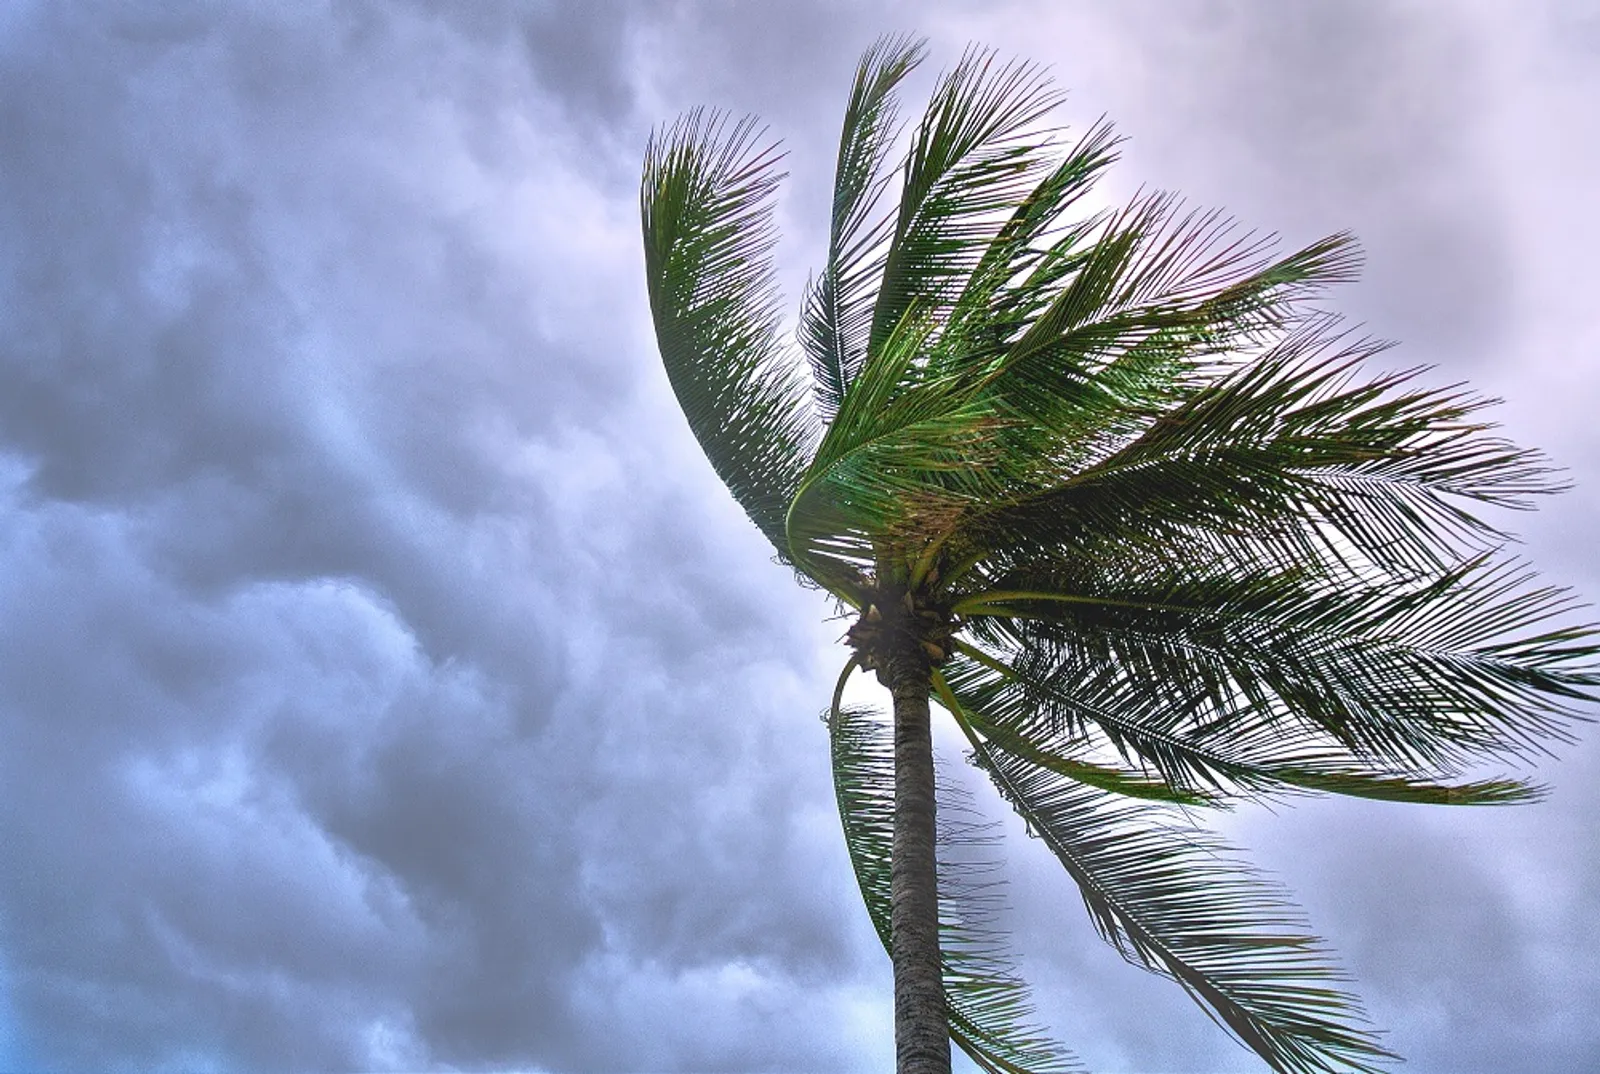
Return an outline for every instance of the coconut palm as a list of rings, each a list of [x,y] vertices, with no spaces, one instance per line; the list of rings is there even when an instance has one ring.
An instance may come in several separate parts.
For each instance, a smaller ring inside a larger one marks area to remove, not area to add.
[[[972,49],[940,80],[896,167],[896,88],[925,54],[918,41],[883,39],[861,59],[845,110],[825,265],[805,294],[796,346],[781,328],[770,256],[780,156],[755,123],[695,111],[651,138],[641,200],[648,290],[662,358],[690,426],[726,486],[802,582],[823,588],[851,617],[848,658],[826,719],[845,839],[871,919],[892,958],[898,1069],[948,1071],[952,1039],[985,1071],[1071,1070],[1075,1060],[1041,1033],[994,922],[994,888],[971,850],[970,815],[937,799],[929,708],[935,700],[970,746],[969,757],[1076,882],[1096,929],[1129,961],[1175,980],[1224,1028],[1278,1071],[1372,1070],[1388,1056],[1327,954],[1278,892],[1193,820],[1206,807],[1322,791],[1419,804],[1526,802],[1539,790],[1510,776],[1483,778],[1482,762],[1521,763],[1565,736],[1576,706],[1595,695],[1593,633],[1566,623],[1571,600],[1501,553],[1507,537],[1474,512],[1482,505],[1517,507],[1557,486],[1541,457],[1494,437],[1471,393],[1421,386],[1416,372],[1367,372],[1379,344],[1354,336],[1315,304],[1326,285],[1351,278],[1358,256],[1343,234],[1280,257],[1272,244],[1161,193],[1141,193],[1121,208],[1091,208],[1090,188],[1116,157],[1116,138],[1100,123],[1071,143],[1046,124],[1059,96],[1041,69]],[[892,695],[892,721],[842,702],[846,678],[870,670]]]

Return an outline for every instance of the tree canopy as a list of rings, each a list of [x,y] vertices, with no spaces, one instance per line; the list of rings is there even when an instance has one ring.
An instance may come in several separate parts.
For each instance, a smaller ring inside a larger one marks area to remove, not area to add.
[[[843,833],[871,918],[888,947],[896,771],[885,723],[841,702],[844,680],[858,667],[886,673],[890,645],[912,642],[924,656],[925,690],[967,738],[969,757],[1075,882],[1096,929],[1129,961],[1175,980],[1224,1028],[1279,1071],[1371,1070],[1388,1056],[1325,949],[1285,898],[1196,820],[1203,808],[1326,792],[1411,803],[1506,805],[1541,793],[1513,773],[1566,739],[1597,687],[1595,633],[1575,619],[1572,595],[1540,584],[1484,509],[1523,509],[1563,485],[1543,456],[1505,441],[1484,416],[1491,401],[1373,361],[1386,346],[1355,333],[1322,305],[1328,286],[1352,279],[1360,260],[1348,234],[1291,251],[1164,192],[1141,192],[1119,208],[1097,208],[1089,193],[1117,156],[1118,139],[1100,122],[1072,140],[1050,122],[1061,95],[1041,68],[974,48],[938,79],[923,118],[902,138],[895,90],[925,54],[919,41],[886,37],[861,59],[845,110],[825,264],[806,290],[795,340],[781,318],[771,258],[781,155],[756,122],[698,110],[655,134],[646,153],[642,198],[647,281],[663,362],[686,417],[716,471],[786,564],[858,617],[828,722]],[[1070,1070],[1074,1060],[1040,1032],[995,920],[983,868],[951,850],[939,866],[941,943],[949,1035],[986,1071]]]

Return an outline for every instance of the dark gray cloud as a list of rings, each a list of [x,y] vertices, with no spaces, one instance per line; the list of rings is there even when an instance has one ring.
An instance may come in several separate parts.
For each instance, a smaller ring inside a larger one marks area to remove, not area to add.
[[[540,89],[573,121],[601,135],[609,133],[608,127],[626,119],[637,95],[627,60],[635,24],[648,13],[648,6],[635,3],[606,4],[588,8],[526,0],[503,0],[467,5],[431,0],[413,0],[407,6],[457,31],[476,54],[522,53]],[[369,7],[362,13],[369,26],[381,25],[385,20],[379,8]]]
[[[585,155],[587,125],[624,115],[629,102],[601,23],[510,10],[484,23],[350,5],[326,13],[47,8],[18,23],[4,62],[6,291],[0,436],[6,453],[6,650],[0,665],[6,752],[4,841],[14,862],[2,898],[15,1065],[339,1069],[540,1064],[559,1069],[711,1069],[719,1042],[665,1000],[683,974],[747,966],[744,991],[695,997],[708,1019],[799,1066],[845,1062],[832,1043],[808,1044],[775,1026],[790,1005],[827,1013],[858,959],[838,926],[842,891],[809,883],[818,856],[838,856],[794,798],[794,761],[757,716],[785,697],[803,729],[817,733],[795,684],[813,665],[815,607],[794,596],[783,610],[744,597],[751,572],[777,574],[753,550],[698,531],[709,480],[679,477],[692,448],[644,383],[630,212],[585,186],[608,162]],[[746,811],[782,819],[751,840]]]
[[[1597,99],[1583,6],[1552,4],[1514,22],[1492,8],[1377,4],[1028,5],[348,3],[309,6],[93,3],[13,5],[0,21],[0,672],[0,1066],[33,1069],[242,1069],[857,1070],[886,1063],[887,977],[839,846],[819,725],[840,627],[779,568],[702,463],[658,370],[643,310],[632,183],[648,127],[698,102],[763,113],[791,150],[783,267],[792,291],[819,242],[839,106],[855,56],[879,31],[926,28],[941,66],[972,36],[1055,64],[1077,117],[1109,110],[1134,141],[1116,183],[1172,185],[1299,239],[1348,225],[1364,233],[1372,267],[1347,306],[1423,358],[1522,398],[1512,431],[1565,452],[1581,478],[1600,451],[1578,415],[1600,333],[1582,287],[1581,241],[1595,219],[1548,211],[1546,193],[1585,189],[1597,163],[1554,122]],[[1240,821],[1238,833],[1300,889],[1417,1070],[1583,1069],[1594,1048],[1596,871],[1581,853],[1595,814],[1592,748],[1553,772],[1558,794],[1539,810],[1441,820],[1339,806]],[[1180,994],[1100,950],[1057,869],[1014,839],[1016,926],[1048,1018],[1100,1069],[1232,1069],[1248,1064]],[[1600,589],[1579,543],[1586,502],[1570,496],[1532,536],[1593,593]],[[1514,128],[1551,162],[1543,169],[1504,163]]]

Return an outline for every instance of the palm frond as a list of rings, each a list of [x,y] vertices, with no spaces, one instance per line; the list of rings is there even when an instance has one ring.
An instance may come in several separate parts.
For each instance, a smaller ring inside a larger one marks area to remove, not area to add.
[[[1189,375],[1219,366],[1222,355],[1265,339],[1292,320],[1295,308],[1327,285],[1351,279],[1360,258],[1348,236],[1336,235],[1274,261],[1275,239],[1245,232],[1218,211],[1187,211],[1170,194],[1143,194],[1080,240],[1079,249],[1056,254],[1071,265],[1070,273],[1022,283],[1006,300],[1025,313],[1003,355],[986,370],[986,383],[1021,409],[1048,418],[1066,405],[1068,413],[1083,409],[1078,387],[1127,353],[1155,348],[1178,359],[1172,371]],[[1124,399],[1122,403],[1162,404],[1165,393],[1151,400]]]
[[[989,863],[974,855],[984,841],[981,826],[974,826],[947,784],[941,787],[939,891],[941,947],[946,998],[952,1040],[989,1074],[1054,1074],[1080,1069],[1069,1053],[1046,1037],[1035,1024],[1031,997],[1006,951],[1003,932],[995,927],[998,891]],[[866,710],[840,706],[837,702],[828,717],[836,793],[847,847],[870,917],[887,951],[890,947],[890,894],[894,801],[893,745],[885,721]]]
[[[1160,411],[1101,402],[1100,433],[1079,436],[1099,458],[1082,458],[1053,486],[999,501],[966,523],[972,540],[1019,561],[1090,538],[1105,547],[1156,546],[1203,537],[1248,541],[1260,558],[1287,567],[1355,561],[1393,572],[1427,573],[1506,539],[1469,509],[1472,503],[1524,509],[1532,497],[1562,488],[1541,456],[1499,439],[1478,415],[1491,402],[1455,389],[1410,388],[1416,371],[1359,378],[1359,367],[1382,345],[1344,339],[1332,318],[1310,319],[1253,361]]]
[[[1067,154],[1012,211],[1009,219],[994,235],[972,269],[954,305],[941,342],[943,351],[962,353],[967,360],[1001,346],[1044,305],[1050,288],[1075,267],[1074,257],[1082,240],[1092,232],[1094,218],[1063,226],[1062,215],[1090,190],[1099,175],[1117,159],[1117,141],[1109,124],[1102,121],[1092,125]]]
[[[826,432],[789,510],[789,542],[797,559],[825,585],[846,599],[835,580],[846,572],[872,568],[882,543],[898,533],[915,532],[929,515],[984,501],[1004,478],[1003,457],[985,452],[995,421],[982,406],[961,400],[959,381],[933,372],[918,362],[937,326],[931,319],[908,316],[860,373]]]
[[[1596,698],[1600,686],[1593,664],[1600,651],[1593,628],[1570,622],[1575,602],[1564,590],[1534,585],[1525,567],[1483,557],[1414,584],[1326,584],[1302,576],[1198,569],[1142,577],[1089,567],[1076,577],[1057,576],[1036,589],[999,590],[956,606],[961,613],[999,619],[1025,670],[1038,680],[1059,682],[1067,693],[1121,696],[1169,730],[1184,728],[1191,739],[1233,744],[1323,737],[1367,763],[1397,774],[1455,771],[1486,760],[1520,760],[1569,739],[1576,704]]]
[[[1062,98],[1040,67],[1024,63],[997,64],[994,52],[970,48],[956,67],[940,79],[908,154],[896,219],[873,314],[868,349],[871,355],[913,308],[940,318],[963,290],[963,284],[1018,202],[1026,197],[1048,168],[1045,152],[1050,142],[1035,128]]]
[[[1391,1057],[1367,1027],[1358,1001],[1341,987],[1345,977],[1330,964],[1320,940],[1311,935],[1277,888],[1240,863],[1223,843],[1159,807],[1111,797],[996,750],[963,724],[973,748],[972,761],[987,773],[1033,834],[1050,848],[1079,887],[1096,928],[1128,961],[1177,981],[1223,1027],[1283,1074],[1378,1070],[1376,1063]]]
[[[994,749],[1087,785],[1133,797],[1184,804],[1227,805],[1234,799],[1316,792],[1418,804],[1499,805],[1538,800],[1543,789],[1507,777],[1451,782],[1439,773],[1415,770],[1356,755],[1334,737],[1305,726],[1242,718],[1230,734],[1212,734],[1189,717],[1198,704],[1177,689],[1153,689],[1110,665],[1037,667],[1043,662],[1025,654],[1009,664],[965,642],[957,642],[957,657],[943,672],[946,707],[960,714]],[[1118,754],[1133,770],[1118,773],[1121,782],[1140,781],[1135,790],[1049,762],[1044,758],[1092,756],[1107,749]]]
[[[657,338],[667,374],[690,426],[719,476],[787,563],[789,556],[783,520],[815,442],[806,386],[796,358],[779,343],[776,287],[769,254],[773,241],[772,198],[780,177],[776,147],[760,144],[761,130],[748,118],[731,124],[715,113],[696,111],[653,133],[646,150],[641,195],[646,277]]]
[[[1225,799],[1194,788],[1177,786],[1157,775],[1131,771],[1085,760],[1091,744],[1089,739],[1056,732],[1042,736],[1028,728],[1029,720],[1013,718],[1004,721],[991,718],[967,688],[975,676],[981,676],[984,668],[957,663],[957,676],[934,675],[933,683],[936,694],[945,709],[976,731],[987,743],[1023,761],[1093,787],[1120,795],[1180,805],[1226,805]],[[968,695],[965,701],[959,698],[952,681]],[[989,693],[993,693],[992,683],[986,683]]]
[[[800,337],[810,360],[819,412],[824,421],[833,416],[864,362],[876,291],[886,255],[886,242],[894,217],[875,212],[888,177],[883,168],[896,136],[898,115],[895,88],[925,57],[925,43],[904,37],[885,37],[876,42],[860,60],[845,113],[836,171],[826,267],[808,292],[801,316]]]

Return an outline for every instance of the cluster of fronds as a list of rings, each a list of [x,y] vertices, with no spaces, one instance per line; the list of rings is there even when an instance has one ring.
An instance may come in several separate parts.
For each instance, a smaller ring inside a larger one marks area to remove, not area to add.
[[[1085,196],[1117,154],[1103,123],[1069,144],[1043,125],[1060,98],[1040,69],[973,50],[941,78],[896,170],[896,87],[922,58],[922,45],[892,38],[863,57],[845,114],[826,264],[805,295],[797,353],[781,336],[769,256],[778,158],[754,126],[696,112],[658,136],[648,149],[643,200],[649,293],[666,367],[690,424],[717,471],[787,564],[858,610],[885,584],[954,616],[951,661],[931,671],[934,693],[972,743],[971,758],[1067,869],[1102,934],[1130,960],[1179,982],[1228,1030],[1280,1071],[1368,1070],[1385,1055],[1320,947],[1276,893],[1190,824],[1187,808],[1282,793],[1333,792],[1406,802],[1498,804],[1538,793],[1514,778],[1473,778],[1483,762],[1517,763],[1559,741],[1596,686],[1594,633],[1570,622],[1571,600],[1501,554],[1507,537],[1480,517],[1482,507],[1519,508],[1560,486],[1541,457],[1497,438],[1470,392],[1423,387],[1417,372],[1368,372],[1377,344],[1351,336],[1314,301],[1325,286],[1353,277],[1359,257],[1342,234],[1284,256],[1216,213],[1188,211],[1167,194],[1141,194],[1120,210],[1087,211]],[[1057,1070],[1066,1055],[1038,1037],[1022,989],[986,932],[977,955],[953,932],[946,963],[953,1036],[988,1071]],[[869,723],[836,705],[830,722],[844,831],[870,912],[887,940],[887,844],[893,788]]]

